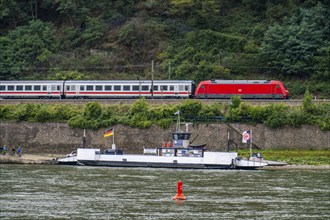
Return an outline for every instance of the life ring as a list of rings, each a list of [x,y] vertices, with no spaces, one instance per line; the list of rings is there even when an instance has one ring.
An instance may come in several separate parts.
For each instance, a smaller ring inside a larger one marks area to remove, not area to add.
[[[166,143],[166,147],[171,147],[171,145],[172,145],[170,141],[169,141],[167,142]]]

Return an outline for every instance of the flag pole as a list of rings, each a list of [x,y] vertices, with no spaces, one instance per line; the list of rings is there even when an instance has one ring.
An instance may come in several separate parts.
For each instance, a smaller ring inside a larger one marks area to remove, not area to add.
[[[116,149],[114,138],[115,131],[114,133],[114,127],[113,130],[113,136],[112,134],[113,138],[112,149]]]
[[[250,159],[252,156],[252,141],[253,141],[252,128],[250,131]]]
[[[82,143],[82,147],[85,148],[86,142],[86,129],[84,129]]]

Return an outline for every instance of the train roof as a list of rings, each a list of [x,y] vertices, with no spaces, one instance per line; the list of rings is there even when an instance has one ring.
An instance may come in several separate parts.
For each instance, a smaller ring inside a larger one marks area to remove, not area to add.
[[[153,81],[151,80],[68,80],[67,83],[150,83]],[[190,80],[153,80],[154,83],[194,83],[194,81]]]
[[[67,80],[64,82],[69,83],[150,83],[153,81],[151,80]],[[17,81],[19,80],[14,81],[6,80],[2,80],[4,81],[0,81],[0,83],[12,84],[31,83],[62,83],[65,81],[63,80],[25,80]],[[194,81],[190,80],[155,80],[152,82],[157,83],[194,83]]]
[[[268,84],[272,82],[277,82],[279,81],[269,80],[219,80],[213,79],[215,80],[211,80],[203,81],[203,83],[218,84]]]
[[[12,84],[20,84],[25,83],[29,84],[34,83],[63,83],[63,80],[52,80],[48,81],[36,80],[20,80],[20,81],[18,80],[14,81],[6,80],[2,80],[1,82],[0,80],[0,85],[1,83]]]

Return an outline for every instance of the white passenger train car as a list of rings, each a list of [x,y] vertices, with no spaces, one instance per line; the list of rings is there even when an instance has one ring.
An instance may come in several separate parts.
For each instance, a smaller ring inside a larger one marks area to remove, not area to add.
[[[61,96],[61,92],[63,89],[63,85],[64,81],[0,81],[0,98],[8,98],[6,99],[13,98],[21,99],[28,98],[60,98]]]
[[[152,86],[152,81],[148,80],[135,81],[127,80],[119,80],[115,81],[65,81],[65,96],[68,98],[137,98],[144,97],[149,98],[153,95],[154,98],[188,98],[192,96],[194,91],[194,85],[193,81],[153,81],[153,89]]]
[[[156,80],[152,82],[151,80],[105,80],[81,81],[69,80],[71,81],[0,81],[0,98],[66,98],[70,99],[79,98],[109,99],[114,98],[138,98],[142,97],[151,98],[190,98],[194,94],[195,86],[194,81],[174,80]]]

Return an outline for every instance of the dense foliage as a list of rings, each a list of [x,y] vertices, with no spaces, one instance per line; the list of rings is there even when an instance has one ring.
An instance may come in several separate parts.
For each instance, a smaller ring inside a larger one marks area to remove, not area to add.
[[[277,79],[286,81],[293,97],[302,96],[307,88],[320,98],[330,98],[330,90],[328,85],[330,81],[329,64],[330,54],[329,28],[330,2],[325,0],[310,0],[306,1],[294,0],[207,0],[125,0],[121,1],[91,0],[29,0],[23,1],[1,0],[0,8],[0,79],[139,79],[150,79],[151,61],[155,60],[155,79],[191,79],[197,81],[214,78],[229,79]]]
[[[167,128],[176,121],[175,113],[180,109],[180,116],[182,120],[196,123],[227,122],[261,123],[273,128],[277,128],[286,126],[299,127],[305,124],[309,124],[318,126],[323,130],[330,130],[330,104],[326,103],[316,105],[312,103],[312,95],[306,90],[302,106],[289,106],[282,104],[273,104],[262,106],[248,105],[241,101],[239,97],[233,97],[230,104],[225,104],[217,103],[206,105],[202,105],[201,101],[187,100],[181,104],[171,105],[150,105],[143,99],[138,100],[132,105],[109,105],[102,106],[96,102],[90,102],[86,104],[84,108],[74,105],[23,104],[15,105],[0,105],[0,120],[9,120],[39,122],[66,122],[72,127],[95,129],[104,128],[118,124],[128,125],[133,127],[146,128],[154,124]]]

